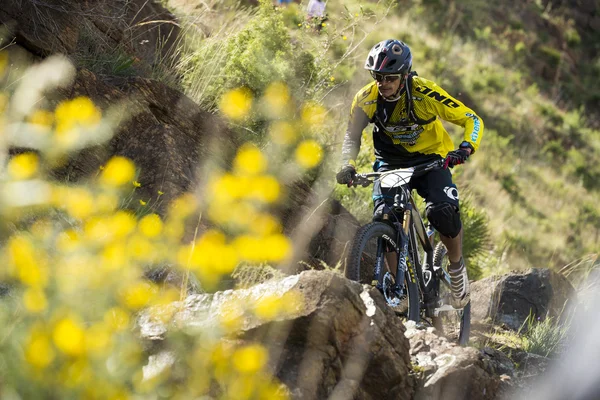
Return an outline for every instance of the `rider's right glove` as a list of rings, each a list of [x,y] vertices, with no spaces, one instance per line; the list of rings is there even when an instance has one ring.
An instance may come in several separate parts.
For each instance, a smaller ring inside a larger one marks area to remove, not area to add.
[[[354,166],[350,164],[345,164],[336,175],[336,179],[339,184],[345,184],[350,185],[353,181],[356,175],[356,171]]]
[[[456,150],[448,152],[445,159],[444,168],[445,169],[454,167],[456,165],[463,164],[467,160],[471,153],[470,149],[462,146]]]

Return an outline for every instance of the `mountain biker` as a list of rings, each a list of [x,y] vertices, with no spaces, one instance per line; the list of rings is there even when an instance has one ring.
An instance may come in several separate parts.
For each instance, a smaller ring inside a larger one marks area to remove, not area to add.
[[[448,251],[453,307],[462,308],[469,302],[470,292],[467,272],[462,255],[462,225],[459,212],[458,192],[448,168],[464,163],[479,146],[484,128],[483,122],[477,114],[432,81],[418,76],[412,71],[412,56],[409,47],[400,40],[388,39],[377,44],[369,51],[365,66],[374,79],[355,95],[351,108],[350,119],[342,147],[342,165],[336,177],[338,183],[351,185],[356,173],[354,160],[359,152],[362,132],[370,122],[374,124],[373,137],[375,159],[374,170],[380,172],[400,168],[405,168],[428,162],[445,158],[444,169],[437,169],[412,179],[409,186],[425,199],[427,218],[438,232]],[[386,211],[393,202],[393,197],[376,183],[373,190],[374,210],[373,220],[381,220],[387,218]],[[464,127],[464,140],[456,149],[440,119]]]

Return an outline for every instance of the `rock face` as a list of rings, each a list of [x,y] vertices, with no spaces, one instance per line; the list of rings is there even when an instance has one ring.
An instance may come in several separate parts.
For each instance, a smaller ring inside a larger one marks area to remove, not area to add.
[[[267,322],[246,314],[238,336],[240,340],[260,341],[269,348],[273,372],[291,391],[295,399],[411,399],[413,392],[408,340],[404,335],[405,327],[386,304],[378,291],[365,289],[360,284],[349,281],[334,272],[307,271],[298,275],[288,277],[280,281],[267,282],[249,289],[223,292],[212,295],[195,295],[188,297],[180,310],[175,316],[173,324],[182,327],[205,327],[216,323],[224,305],[233,302],[237,304],[251,304],[262,296],[282,295],[293,290],[304,297],[304,306],[284,316]],[[151,342],[163,339],[170,328],[146,313],[140,319],[141,335]],[[181,304],[174,304],[176,310]]]
[[[32,1],[12,0],[3,0],[0,9],[0,22],[7,27],[15,35],[17,43],[36,55],[43,57],[58,53],[85,58],[91,55],[111,54],[117,56],[122,55],[122,67],[131,61],[136,61],[135,68],[145,71],[161,62],[173,52],[180,30],[174,18],[159,2],[140,0],[87,0],[83,1],[65,0]],[[128,60],[125,55],[133,57]],[[155,52],[160,47],[160,53]]]
[[[574,295],[574,289],[567,279],[561,275],[548,269],[532,269],[524,273],[516,274],[509,274],[497,277],[489,277],[473,283],[471,291],[472,305],[472,320],[482,322],[487,321],[497,324],[503,324],[510,329],[519,330],[531,312],[536,318],[560,317],[568,302]]]
[[[501,385],[500,377],[505,360],[496,354],[489,354],[471,347],[461,347],[438,335],[435,328],[417,329],[414,322],[410,321],[406,323],[407,329],[405,335],[410,339],[410,353],[414,367],[420,374],[419,384],[414,398],[418,400],[435,400],[439,399],[452,400],[464,400],[491,399],[496,398]]]

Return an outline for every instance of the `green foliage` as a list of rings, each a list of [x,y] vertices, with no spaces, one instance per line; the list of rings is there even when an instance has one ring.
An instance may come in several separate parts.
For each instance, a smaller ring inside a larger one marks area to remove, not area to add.
[[[477,279],[481,278],[485,256],[489,252],[491,245],[490,231],[488,225],[488,216],[484,210],[475,206],[470,198],[461,200],[461,218],[463,225],[463,254],[466,261],[470,279]]]
[[[561,323],[550,317],[543,319],[537,318],[531,312],[521,328],[520,332],[526,327],[523,344],[523,349],[529,353],[537,354],[546,357],[550,357],[556,355],[560,352],[561,346],[565,341],[568,335],[569,327],[569,322]]]

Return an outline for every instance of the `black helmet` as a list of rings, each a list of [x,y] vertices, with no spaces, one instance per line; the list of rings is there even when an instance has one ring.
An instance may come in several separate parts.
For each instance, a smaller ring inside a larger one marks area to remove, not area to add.
[[[365,69],[382,74],[406,74],[410,72],[412,65],[412,55],[409,47],[401,41],[392,39],[388,39],[377,44],[372,48],[368,55],[365,65]]]

